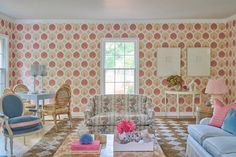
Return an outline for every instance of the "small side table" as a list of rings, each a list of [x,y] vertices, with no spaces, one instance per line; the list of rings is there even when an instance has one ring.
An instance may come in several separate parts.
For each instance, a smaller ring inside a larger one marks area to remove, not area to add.
[[[196,110],[197,112],[196,120],[196,124],[198,124],[199,123],[201,119],[208,117],[212,117],[213,113],[213,108],[212,107],[208,107],[201,105],[202,106],[197,106]]]

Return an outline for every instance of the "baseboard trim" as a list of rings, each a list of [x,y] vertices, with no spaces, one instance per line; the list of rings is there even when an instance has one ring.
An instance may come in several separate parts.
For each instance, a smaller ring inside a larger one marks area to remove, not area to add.
[[[174,116],[178,116],[178,113],[176,112],[166,112],[168,113],[162,112],[157,112],[156,111],[155,116],[168,116],[170,117]],[[193,113],[191,112],[180,112],[180,116],[183,117],[188,117],[193,116]],[[195,111],[194,116],[196,116],[196,112]]]
[[[84,118],[84,113],[82,112],[72,112],[72,118]]]

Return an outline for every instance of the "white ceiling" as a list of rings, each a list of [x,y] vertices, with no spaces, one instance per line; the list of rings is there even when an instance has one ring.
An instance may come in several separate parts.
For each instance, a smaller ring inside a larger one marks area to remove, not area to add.
[[[181,19],[215,19],[226,18],[235,14],[236,14],[236,0],[0,0],[0,12],[13,18],[20,19],[89,19],[93,20],[114,19]]]

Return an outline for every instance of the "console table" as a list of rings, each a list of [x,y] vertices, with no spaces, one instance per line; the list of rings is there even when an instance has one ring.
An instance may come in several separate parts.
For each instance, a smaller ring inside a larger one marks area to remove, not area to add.
[[[179,107],[180,109],[179,102],[179,96],[182,95],[188,95],[192,96],[192,113],[194,118],[195,114],[195,102],[194,102],[196,95],[199,95],[199,99],[200,99],[199,101],[201,102],[201,94],[199,91],[180,91],[168,90],[166,91],[165,92],[165,116],[167,116],[167,96],[170,95],[176,95],[177,99],[176,100],[176,104],[178,115],[178,119],[180,116],[180,112]]]

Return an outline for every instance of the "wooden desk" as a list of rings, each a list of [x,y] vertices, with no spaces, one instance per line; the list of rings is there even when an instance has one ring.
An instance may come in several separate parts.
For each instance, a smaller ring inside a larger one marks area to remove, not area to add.
[[[200,103],[201,101],[201,93],[198,91],[180,91],[168,90],[166,91],[165,92],[165,114],[167,117],[167,95],[176,95],[177,99],[176,100],[176,105],[178,114],[178,118],[180,117],[179,104],[179,96],[182,95],[191,95],[192,97],[192,113],[194,118],[195,114],[195,102],[194,102],[196,95],[199,95]]]
[[[38,111],[39,107],[39,101],[42,100],[43,102],[42,106],[43,104],[44,106],[44,103],[45,99],[49,99],[54,98],[55,94],[55,92],[46,92],[44,93],[16,93],[16,95],[25,99],[32,100],[36,101],[36,108]]]

